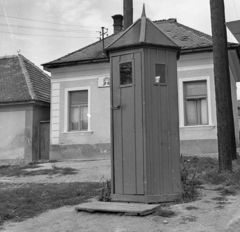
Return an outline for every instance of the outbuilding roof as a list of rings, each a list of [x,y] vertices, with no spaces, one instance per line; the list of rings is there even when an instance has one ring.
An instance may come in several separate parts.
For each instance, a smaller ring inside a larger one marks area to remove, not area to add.
[[[0,57],[0,104],[4,104],[11,103],[33,101],[38,101],[46,103],[50,103],[50,85],[51,87],[50,77],[39,68],[23,56],[19,54],[17,55]]]
[[[181,54],[192,52],[197,52],[207,50],[212,50],[212,37],[209,35],[186,26],[178,23],[176,19],[170,19],[166,20],[152,21],[162,32],[176,44],[181,47]],[[105,61],[107,60],[107,56],[104,53],[102,47],[102,41],[97,41],[97,42],[66,55],[56,60],[43,64],[45,69],[57,67],[64,65],[73,65],[83,63],[91,63]],[[116,35],[112,35],[106,38],[104,42],[105,48],[123,34],[125,32],[121,32]],[[229,46],[235,47],[239,45],[233,44],[229,43]]]

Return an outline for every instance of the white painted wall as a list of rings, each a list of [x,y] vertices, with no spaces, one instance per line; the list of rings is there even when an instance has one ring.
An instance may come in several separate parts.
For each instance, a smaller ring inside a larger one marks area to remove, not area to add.
[[[98,63],[96,64],[92,64],[77,66],[73,66],[62,68],[52,70],[52,93],[51,116],[51,144],[85,144],[108,143],[110,142],[110,88],[98,88],[98,78],[101,77],[110,75],[110,64],[106,63]],[[178,63],[179,114],[180,126],[180,140],[217,140],[217,128],[216,109],[213,64],[213,57],[211,52],[208,53],[203,53],[186,55],[182,55]],[[195,126],[185,126],[184,123],[183,98],[183,85],[184,81],[195,80],[202,80],[200,79],[207,80],[208,96],[208,117],[209,125]],[[66,128],[67,116],[66,91],[76,88],[88,88],[90,92],[90,121],[91,127],[89,132],[69,132]],[[236,86],[234,79],[231,83],[233,101],[234,119],[237,124],[237,107],[235,110]],[[236,135],[238,139],[238,132],[236,127]]]
[[[106,64],[83,65],[79,67],[63,68],[56,70],[56,72],[52,72],[52,98],[51,121],[51,144],[87,144],[110,143],[110,87],[100,88],[98,86],[98,79],[104,76],[110,76],[110,65],[105,63]],[[81,89],[88,89],[89,93],[89,131],[75,132],[68,131],[68,91],[79,90]]]
[[[0,160],[3,159],[23,159],[24,157],[25,132],[25,111],[11,111],[7,112],[0,112]]]
[[[178,62],[178,85],[179,111],[180,133],[180,140],[190,140],[213,139],[217,139],[217,128],[216,111],[215,92],[212,53],[201,53],[199,54],[194,54],[181,56]],[[189,126],[185,126],[184,119],[184,114],[183,91],[183,85],[184,81],[192,81],[195,80],[207,80],[208,115],[208,119],[209,125]]]

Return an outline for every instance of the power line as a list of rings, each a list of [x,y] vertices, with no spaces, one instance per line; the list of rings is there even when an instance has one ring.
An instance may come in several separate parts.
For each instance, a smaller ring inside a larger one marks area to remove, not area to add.
[[[13,24],[6,24],[0,23],[0,26],[10,26],[14,28],[21,28],[30,29],[43,30],[52,31],[67,32],[80,33],[84,32],[93,33],[97,33],[96,31],[82,30],[76,30],[60,29],[51,28],[41,27],[37,27],[25,26]]]
[[[19,33],[11,32],[13,33],[12,34],[23,35],[38,36],[42,36],[55,37],[70,38],[97,38],[95,37],[77,37],[63,36],[48,35],[41,35],[43,34],[38,35],[34,34],[36,35],[32,34]],[[11,34],[12,33],[9,32],[0,31],[0,33]]]
[[[14,39],[11,29],[11,28],[9,24],[9,23],[6,12],[3,2],[1,1],[4,12],[4,16],[2,17],[5,17],[7,21],[8,27],[11,34],[12,39],[15,43]]]
[[[80,26],[67,24],[63,24],[52,22],[43,21],[31,19],[18,17],[10,16],[6,16],[9,18],[13,18],[23,20],[25,20],[39,22],[47,23],[52,24],[59,25],[68,26],[81,27],[96,28],[100,28],[98,27],[94,27],[84,26]],[[0,15],[0,17],[5,17],[5,15]]]
[[[235,3],[235,0],[233,0],[233,5],[234,3],[235,10],[237,17],[238,18],[239,18],[238,14]]]

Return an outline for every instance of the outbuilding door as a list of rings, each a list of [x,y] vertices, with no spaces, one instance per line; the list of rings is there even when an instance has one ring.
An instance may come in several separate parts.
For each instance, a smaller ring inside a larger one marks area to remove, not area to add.
[[[43,121],[39,122],[39,159],[42,160],[47,160],[49,159],[49,155],[50,139],[50,122],[48,121]]]
[[[144,194],[143,179],[144,172],[143,163],[143,142],[142,109],[142,91],[141,86],[142,79],[141,52],[125,55],[120,55],[112,58],[112,111],[113,158],[114,194]]]

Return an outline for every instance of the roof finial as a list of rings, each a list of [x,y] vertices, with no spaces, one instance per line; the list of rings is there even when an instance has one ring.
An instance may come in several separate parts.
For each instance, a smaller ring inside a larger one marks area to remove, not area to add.
[[[145,8],[145,3],[143,3],[143,5],[142,16],[140,17],[146,17]]]

